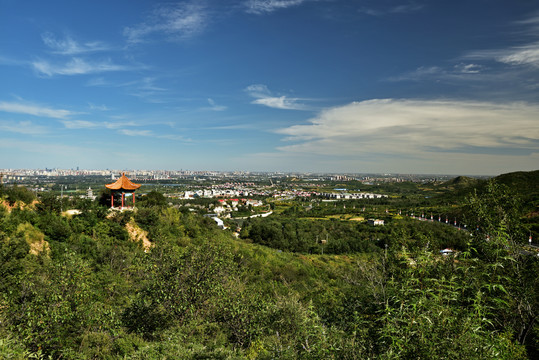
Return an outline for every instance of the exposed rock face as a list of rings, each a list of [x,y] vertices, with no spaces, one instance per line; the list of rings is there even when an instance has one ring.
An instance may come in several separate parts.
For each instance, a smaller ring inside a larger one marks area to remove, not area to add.
[[[18,225],[16,234],[23,237],[26,241],[30,247],[29,253],[35,255],[43,254],[47,256],[50,254],[50,250],[49,243],[43,239],[45,236],[42,232],[35,228],[29,223],[23,223]]]
[[[126,229],[129,235],[131,241],[137,242],[141,242],[145,252],[148,252],[153,245],[149,240],[147,236],[148,232],[139,227],[132,218],[126,225]]]

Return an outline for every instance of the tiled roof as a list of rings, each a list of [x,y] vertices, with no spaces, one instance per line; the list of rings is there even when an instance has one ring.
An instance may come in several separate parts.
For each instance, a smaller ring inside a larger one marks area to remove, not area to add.
[[[114,183],[104,185],[109,189],[114,190],[118,190],[122,189],[127,190],[135,190],[139,188],[140,188],[141,184],[136,184],[131,182],[125,175],[126,174],[122,174],[122,176]]]

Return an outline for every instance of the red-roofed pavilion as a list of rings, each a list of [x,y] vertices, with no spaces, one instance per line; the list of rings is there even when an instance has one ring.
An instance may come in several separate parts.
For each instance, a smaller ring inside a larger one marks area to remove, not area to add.
[[[134,193],[136,189],[140,188],[141,184],[136,184],[132,182],[124,174],[115,182],[110,184],[106,184],[105,187],[111,190],[111,207],[114,207],[114,195],[121,192],[121,199],[122,203],[121,207],[124,208],[125,198],[125,193],[131,193],[133,198],[133,208],[135,205],[135,195]]]

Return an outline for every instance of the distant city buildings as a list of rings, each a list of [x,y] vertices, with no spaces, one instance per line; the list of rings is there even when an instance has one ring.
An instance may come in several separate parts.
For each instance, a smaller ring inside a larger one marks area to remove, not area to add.
[[[223,171],[166,170],[102,169],[81,169],[77,167],[73,169],[46,168],[42,169],[0,169],[0,173],[4,175],[4,179],[8,181],[19,181],[29,177],[94,176],[103,176],[115,179],[124,173],[134,180],[148,180],[191,179],[195,180],[204,179],[214,179],[218,180],[235,179],[266,178],[276,180],[271,184],[277,184],[281,178],[291,181],[308,181],[317,182],[321,181],[350,182],[356,181],[365,184],[374,184],[392,182],[430,182],[450,180],[455,175],[428,175],[406,174],[338,174],[316,173],[295,173],[273,172]],[[226,184],[234,186],[238,184],[236,181]]]
[[[354,199],[375,199],[387,197],[387,195],[378,194],[370,193],[344,193],[338,192],[340,193],[321,193],[320,196],[331,199],[341,199],[345,200]]]

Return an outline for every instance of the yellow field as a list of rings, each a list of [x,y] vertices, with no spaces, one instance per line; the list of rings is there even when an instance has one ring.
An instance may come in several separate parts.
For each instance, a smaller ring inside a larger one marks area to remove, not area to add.
[[[349,221],[364,221],[364,217],[357,216],[354,214],[339,214],[335,215],[328,215],[324,217],[311,217],[305,218],[303,219],[318,220],[326,220],[335,219]]]

